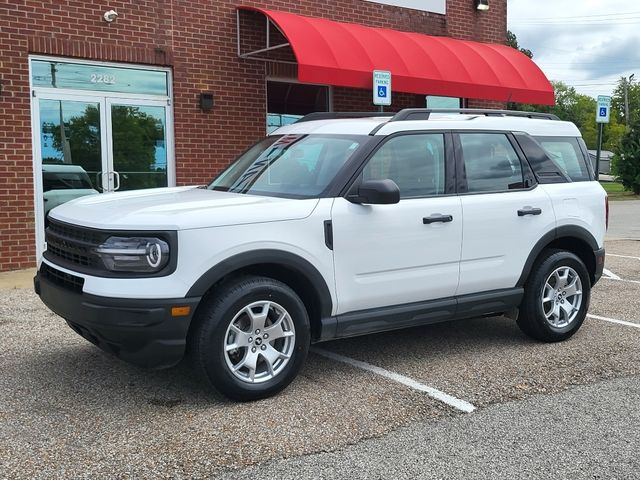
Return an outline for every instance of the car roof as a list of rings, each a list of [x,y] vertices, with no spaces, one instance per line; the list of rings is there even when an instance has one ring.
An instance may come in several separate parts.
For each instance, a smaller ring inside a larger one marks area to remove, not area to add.
[[[413,120],[391,121],[392,114],[388,117],[375,117],[315,120],[296,123],[291,125],[281,127],[273,132],[272,135],[305,134],[339,134],[368,135],[372,134],[384,136],[399,132],[438,130],[461,130],[510,131],[525,132],[533,136],[561,136],[581,137],[578,129],[573,123],[564,121],[535,118],[504,116],[489,116],[477,114],[442,114],[434,113],[426,120]]]
[[[45,172],[60,173],[67,173],[71,172],[76,173],[87,173],[80,165],[64,164],[43,164],[41,169]]]

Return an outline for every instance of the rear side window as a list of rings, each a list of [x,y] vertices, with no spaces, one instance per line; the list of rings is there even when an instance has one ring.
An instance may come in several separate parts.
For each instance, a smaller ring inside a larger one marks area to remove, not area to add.
[[[590,177],[588,169],[581,149],[577,138],[573,137],[534,137],[542,147],[545,152],[554,163],[573,181],[589,181]]]
[[[518,156],[505,134],[498,133],[466,133],[460,135],[468,193],[481,192],[489,192],[504,191],[524,188],[523,173],[521,164]]]

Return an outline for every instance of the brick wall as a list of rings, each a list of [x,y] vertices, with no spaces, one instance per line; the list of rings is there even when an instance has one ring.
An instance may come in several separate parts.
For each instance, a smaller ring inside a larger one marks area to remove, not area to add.
[[[173,72],[174,97],[175,151],[178,184],[202,183],[222,168],[249,144],[264,133],[265,127],[265,63],[239,60],[236,55],[236,7],[239,3],[373,26],[485,41],[504,42],[506,28],[506,0],[491,0],[491,11],[483,13],[475,12],[472,0],[448,0],[446,16],[387,6],[360,0],[336,0],[329,2],[310,0],[292,2],[279,0],[234,2],[225,0],[114,0],[107,3],[93,0],[53,0],[46,2],[34,0],[6,0],[0,4],[0,220],[0,271],[29,267],[35,265],[34,207],[28,66],[28,53],[54,55],[99,60],[172,66]],[[338,88],[334,92],[335,109],[370,110],[370,92]],[[214,91],[215,109],[205,114],[198,109],[198,98],[200,91]],[[425,105],[422,96],[396,94],[393,107]],[[110,25],[102,20],[103,11],[112,8],[119,13],[118,19]]]

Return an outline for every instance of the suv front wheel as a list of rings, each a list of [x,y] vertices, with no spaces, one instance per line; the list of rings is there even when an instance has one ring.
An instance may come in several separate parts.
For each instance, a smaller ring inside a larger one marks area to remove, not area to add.
[[[190,354],[196,367],[215,389],[226,396],[236,400],[247,401],[268,397],[282,390],[295,378],[307,357],[310,340],[310,331],[308,315],[304,305],[295,292],[284,283],[265,277],[243,277],[224,285],[211,296],[198,311],[193,331],[190,336]]]
[[[554,249],[549,249],[542,254],[535,264],[525,286],[525,292],[517,322],[522,331],[531,337],[546,342],[553,342],[565,340],[572,336],[581,326],[586,316],[589,305],[591,284],[588,272],[582,260],[571,252]]]

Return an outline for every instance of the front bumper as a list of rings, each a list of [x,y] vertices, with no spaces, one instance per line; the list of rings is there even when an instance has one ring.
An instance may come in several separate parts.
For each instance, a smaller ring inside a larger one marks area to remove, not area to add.
[[[70,327],[81,336],[102,349],[129,363],[148,368],[165,368],[177,364],[184,356],[188,329],[193,315],[201,297],[174,299],[132,299],[101,297],[84,293],[61,285],[39,271],[34,280],[35,290],[47,307],[66,320]],[[190,307],[190,314],[183,316],[172,316],[172,307]]]

